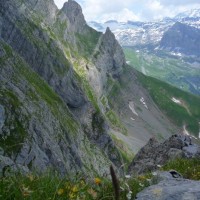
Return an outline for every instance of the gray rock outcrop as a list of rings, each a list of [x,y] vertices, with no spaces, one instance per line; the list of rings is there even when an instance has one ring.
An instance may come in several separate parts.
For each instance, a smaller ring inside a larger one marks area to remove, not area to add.
[[[186,158],[199,157],[200,159],[200,146],[196,145],[197,144],[192,144],[191,138],[189,136],[181,135],[174,135],[162,143],[159,143],[155,138],[151,138],[149,141],[136,155],[129,167],[129,173],[134,174],[140,174],[145,172],[152,171],[158,169],[158,165],[162,165],[166,164],[169,160],[172,160],[178,158]]]
[[[110,163],[119,168],[122,164],[121,156],[113,141],[108,133],[109,127],[104,116],[98,109],[98,102],[96,102],[96,108],[85,90],[90,88],[84,88],[83,83],[81,79],[74,70],[74,66],[66,56],[64,50],[70,50],[74,60],[85,53],[90,54],[97,44],[100,34],[86,25],[80,6],[75,1],[68,1],[60,11],[57,8],[52,0],[44,0],[38,1],[34,0],[24,1],[9,0],[5,1],[0,1],[0,83],[0,128],[1,132],[0,139],[1,154],[0,161],[0,174],[8,168],[15,169],[22,165],[25,169],[43,171],[49,168],[56,170],[62,175],[80,172],[94,174],[103,174],[108,172]],[[96,35],[88,51],[87,40],[90,41],[90,35]],[[85,38],[88,33],[89,38]]]
[[[67,21],[67,25],[71,27],[68,27],[68,30],[70,30],[70,32],[82,33],[82,35],[85,27],[87,27],[86,22],[83,15],[81,6],[75,1],[71,0],[68,0],[68,2],[64,3],[64,5],[60,12],[62,12],[64,13],[68,20]]]
[[[0,107],[0,135],[1,133],[2,127],[4,126],[5,118],[5,111],[3,106],[1,104]]]
[[[99,76],[99,81],[98,85],[102,86],[101,87],[99,96],[100,95],[101,96],[103,92],[105,92],[106,85],[109,77],[110,76],[114,78],[120,77],[119,76],[122,71],[124,66],[126,65],[125,58],[123,51],[121,47],[115,38],[114,34],[111,32],[109,28],[107,28],[105,33],[101,35],[101,36],[92,57],[93,62],[94,62],[98,72]],[[96,81],[96,77],[91,77],[91,81],[95,82]]]
[[[137,194],[136,200],[140,200],[196,200],[200,199],[200,181],[195,181],[181,178],[179,174],[176,172],[171,173],[169,172],[159,172],[156,178],[157,178],[158,183],[149,187],[145,188],[144,190]],[[177,178],[173,176],[173,173],[178,175]]]

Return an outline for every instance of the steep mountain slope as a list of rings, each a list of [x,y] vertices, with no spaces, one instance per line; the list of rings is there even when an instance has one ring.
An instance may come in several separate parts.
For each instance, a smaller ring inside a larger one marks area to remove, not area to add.
[[[198,63],[191,63],[183,59],[179,56],[176,55],[181,53],[176,53],[170,54],[163,51],[158,51],[157,53],[151,52],[144,50],[137,50],[131,47],[123,47],[127,62],[136,69],[144,74],[158,79],[164,81],[177,87],[185,91],[191,92],[196,95],[200,95],[200,71]]]
[[[104,34],[96,31],[86,24],[81,8],[75,1],[69,0],[59,11],[52,0],[30,0],[26,1],[10,0],[2,0],[0,4],[0,133],[0,171],[3,172],[8,168],[25,171],[33,170],[44,171],[51,168],[62,174],[73,174],[80,172],[92,175],[108,174],[110,164],[121,170],[124,163],[147,142],[150,137],[154,136],[161,140],[182,129],[183,121],[186,129],[189,124],[181,119],[180,124],[173,123],[169,120],[171,116],[166,117],[154,102],[148,90],[143,87],[138,72],[126,65],[124,54],[113,33],[108,28]],[[197,134],[196,130],[191,130],[191,134]]]
[[[135,68],[147,75],[152,76],[192,93],[196,95],[200,94],[199,82],[200,72],[199,45],[199,39],[200,17],[199,19],[200,9],[194,9],[177,15],[173,18],[164,18],[163,20],[150,22],[133,22],[129,21],[125,22],[119,22],[112,20],[102,24],[91,22],[89,22],[90,25],[98,30],[104,31],[107,26],[112,30],[120,44],[124,47],[127,61]]]
[[[188,55],[200,56],[200,30],[190,26],[177,22],[169,29],[164,34],[161,40],[160,44],[160,48],[168,51],[172,51],[176,53],[182,53]]]
[[[74,57],[78,54],[78,58],[85,54],[84,49],[94,47],[94,43],[89,36],[95,33],[95,43],[100,35],[100,34],[88,27],[84,21],[80,6],[75,1],[68,1],[60,12],[56,7],[53,1],[12,1],[1,1],[0,6],[0,13],[1,29],[0,33],[1,43],[1,140],[1,170],[8,166],[15,168],[23,165],[25,170],[36,168],[43,172],[48,167],[52,167],[62,173],[69,173],[80,171],[84,172],[89,171],[101,174],[108,170],[111,162],[118,167],[121,165],[121,160],[120,155],[108,133],[108,126],[104,116],[102,114],[96,101],[90,86],[85,84],[80,77],[74,70],[71,64],[65,55],[70,53],[69,58]],[[87,46],[80,40],[83,39],[91,41],[92,45]],[[81,38],[78,36],[81,31]],[[67,25],[63,27],[63,22]],[[89,50],[85,52],[90,54]],[[75,51],[79,49],[78,53]]]

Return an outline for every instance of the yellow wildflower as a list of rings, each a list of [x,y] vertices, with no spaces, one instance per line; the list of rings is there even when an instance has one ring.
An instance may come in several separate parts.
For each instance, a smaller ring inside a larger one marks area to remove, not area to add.
[[[94,181],[96,185],[100,185],[101,183],[101,179],[97,178],[95,178]]]
[[[72,189],[73,194],[74,193],[78,192],[78,190],[77,186],[74,186]]]
[[[146,177],[141,175],[142,176],[138,176],[138,178],[141,182],[142,181],[146,180]]]
[[[63,190],[62,188],[58,190],[57,193],[58,195],[62,195],[64,192],[64,188]]]

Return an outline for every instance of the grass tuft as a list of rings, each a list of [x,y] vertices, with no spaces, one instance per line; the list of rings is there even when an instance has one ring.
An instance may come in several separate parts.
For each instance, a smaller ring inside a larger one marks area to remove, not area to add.
[[[200,180],[200,160],[199,158],[195,158],[193,159],[179,159],[171,161],[162,167],[163,170],[167,171],[172,169],[177,171],[182,174],[183,177],[187,179],[198,180]]]

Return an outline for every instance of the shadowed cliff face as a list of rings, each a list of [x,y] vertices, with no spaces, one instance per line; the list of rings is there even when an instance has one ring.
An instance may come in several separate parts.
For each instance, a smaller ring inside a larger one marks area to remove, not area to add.
[[[188,25],[177,22],[164,34],[162,39],[160,43],[160,47],[167,50],[185,54],[188,55],[192,55],[199,56],[200,54],[200,30],[196,28],[192,27]]]
[[[99,108],[98,102],[92,101],[95,95],[91,93],[92,87],[81,79],[74,69],[73,63],[70,60],[80,59],[81,56],[91,55],[97,45],[101,35],[86,25],[80,6],[75,1],[68,1],[60,11],[57,8],[51,0],[47,1],[21,1],[10,0],[10,1],[0,1],[0,78],[1,82],[0,89],[0,171],[9,166],[13,169],[17,169],[23,166],[22,171],[27,171],[35,168],[44,172],[47,168],[52,167],[57,170],[62,174],[71,173],[79,171],[102,174],[107,172],[111,163],[118,167],[122,164],[121,157],[110,136],[108,135],[109,127],[104,115]],[[116,59],[117,45],[115,38],[112,36],[107,38],[116,48],[109,55],[113,57],[107,60],[107,64],[114,59],[112,73],[123,65]],[[66,57],[66,51],[70,52],[70,56]],[[104,44],[102,42],[102,49],[106,43],[106,38]],[[89,49],[86,43],[90,42]],[[111,67],[105,70],[110,72]],[[103,66],[99,64],[98,68]]]

